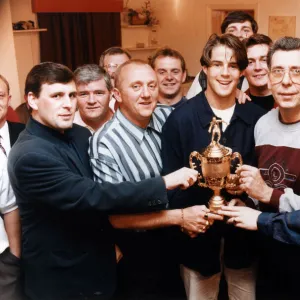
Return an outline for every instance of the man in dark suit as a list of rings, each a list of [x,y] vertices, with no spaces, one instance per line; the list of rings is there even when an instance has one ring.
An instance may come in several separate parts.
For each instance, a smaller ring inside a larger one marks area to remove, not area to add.
[[[27,77],[25,85],[25,93],[29,104],[32,109],[32,117],[11,152],[8,165],[9,174],[19,207],[22,223],[22,255],[25,279],[25,294],[32,300],[111,299],[115,288],[115,250],[112,230],[106,213],[137,211],[147,211],[163,208],[167,202],[166,189],[171,189],[181,185],[187,187],[195,182],[197,174],[194,170],[184,169],[163,177],[152,178],[139,183],[126,182],[121,184],[97,183],[93,181],[87,150],[90,131],[77,125],[72,126],[76,105],[76,88],[73,74],[67,67],[53,63],[42,63],[32,68]]]
[[[10,100],[11,100],[9,84],[5,77],[0,74],[0,214],[2,218],[0,218],[0,292],[1,298],[8,300],[16,300],[21,299],[20,290],[20,263],[19,259],[21,250],[20,218],[14,195],[10,185],[7,173],[7,157],[11,148],[17,139],[19,134],[25,127],[23,124],[7,122],[6,118]]]

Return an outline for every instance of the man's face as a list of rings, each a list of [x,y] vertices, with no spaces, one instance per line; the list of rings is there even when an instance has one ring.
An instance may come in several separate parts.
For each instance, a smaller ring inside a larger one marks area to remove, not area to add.
[[[6,117],[9,104],[11,97],[8,92],[8,90],[6,85],[0,78],[0,128],[2,127],[6,120]]]
[[[114,55],[106,55],[104,58],[104,68],[108,73],[110,76],[112,80],[113,86],[114,84],[114,75],[118,67],[130,59],[128,57],[126,54],[116,54]]]
[[[149,123],[153,112],[157,104],[158,90],[156,74],[152,68],[147,65],[131,64],[123,68],[121,73],[119,90],[115,89],[115,95],[118,102],[120,102],[120,107],[121,111],[131,122],[140,127],[145,128]]]
[[[39,97],[35,97],[32,93],[28,93],[28,102],[33,110],[32,114],[35,119],[42,124],[46,126],[56,130],[62,132],[67,129],[72,127],[77,102],[76,95],[76,87],[73,81],[66,84],[59,83],[49,84],[42,84],[41,91]]]
[[[237,86],[241,73],[238,67],[235,56],[232,49],[221,45],[219,45],[212,49],[211,58],[211,65],[208,67],[202,67],[207,76],[207,90],[213,94],[217,97],[225,98],[230,96],[235,95]]]
[[[269,46],[265,44],[261,44],[259,45],[255,45],[247,49],[248,62],[249,62],[248,66],[244,72],[245,75],[250,86],[255,87],[260,87],[267,86],[268,84],[268,76],[267,55],[269,50]]]
[[[298,82],[299,82],[300,62],[300,50],[287,51],[283,51],[279,50],[274,53],[272,57],[270,74],[271,90],[276,102],[280,108],[285,109],[292,110],[290,109],[300,108],[300,83],[296,83],[292,81],[290,76],[288,70],[294,70],[295,74],[298,75]],[[283,77],[281,82],[274,84],[274,80],[272,77],[272,72],[276,71],[285,70]]]
[[[110,92],[107,88],[104,78],[96,81],[93,81],[87,84],[77,84],[77,103],[78,107],[81,117],[85,120],[96,121],[101,120],[105,118],[109,111]]]
[[[154,69],[156,73],[158,80],[159,93],[165,98],[174,99],[181,91],[181,85],[185,80],[186,76],[186,72],[183,72],[180,59],[172,57],[158,57],[155,61]]]
[[[228,33],[233,35],[237,37],[241,40],[242,40],[249,37],[253,35],[254,33],[252,29],[251,23],[250,21],[246,21],[242,23],[233,23],[229,24],[225,31],[225,33]]]

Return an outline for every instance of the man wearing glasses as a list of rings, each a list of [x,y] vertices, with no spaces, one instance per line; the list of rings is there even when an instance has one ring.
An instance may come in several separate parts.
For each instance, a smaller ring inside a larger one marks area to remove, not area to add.
[[[173,111],[167,120],[163,128],[162,145],[163,173],[189,165],[189,156],[192,151],[201,152],[211,142],[211,136],[208,131],[213,117],[226,122],[222,127],[220,143],[242,154],[244,162],[251,164],[255,162],[254,143],[254,126],[264,112],[260,107],[249,102],[242,104],[237,103],[235,96],[238,82],[242,73],[248,65],[247,53],[241,41],[236,37],[230,34],[220,36],[212,35],[204,48],[201,60],[204,72],[207,76],[207,89],[188,101],[182,104],[180,108]],[[222,270],[227,281],[229,299],[236,299],[251,300],[255,299],[255,274],[253,266],[251,234],[220,222],[216,222],[209,228],[204,228],[195,239],[190,239],[178,230],[174,229],[173,234],[174,249],[177,251],[188,300],[218,299],[219,285]],[[196,205],[206,205],[212,195],[212,190],[195,185],[185,192],[177,190],[168,195],[171,208],[178,208]],[[231,200],[232,196],[225,194],[227,201]]]
[[[262,34],[255,34],[243,41],[247,51],[248,61],[248,65],[244,73],[245,76],[249,84],[249,88],[246,92],[250,97],[253,103],[261,107],[267,111],[271,110],[274,106],[274,99],[269,84],[268,74],[267,55],[270,47],[273,41],[267,36]]]
[[[259,293],[259,299],[275,299],[299,299],[299,283],[300,257],[299,253],[300,237],[300,179],[299,174],[300,142],[299,138],[300,132],[300,38],[283,37],[275,42],[268,55],[268,63],[270,70],[269,76],[273,95],[279,108],[272,110],[260,119],[255,128],[256,152],[258,156],[258,169],[245,165],[239,168],[241,189],[260,202],[263,212],[246,208],[237,207],[233,208],[223,207],[220,213],[230,217],[228,222],[233,224],[237,227],[253,230],[258,230],[262,235],[263,246],[261,250],[263,255],[264,286]]]
[[[115,73],[118,67],[120,66],[127,61],[131,59],[131,55],[124,49],[120,47],[111,47],[106,50],[101,54],[99,63],[100,67],[104,68],[106,72],[110,75],[112,85],[114,88],[115,84],[114,80],[115,78]],[[116,100],[112,94],[109,106],[113,112],[115,112],[117,108],[117,104]]]

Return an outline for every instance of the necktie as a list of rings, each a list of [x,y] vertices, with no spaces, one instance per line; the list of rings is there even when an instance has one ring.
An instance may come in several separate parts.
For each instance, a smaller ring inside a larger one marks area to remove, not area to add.
[[[0,148],[5,155],[6,157],[7,155],[6,151],[1,142],[2,137],[1,136],[0,134]]]

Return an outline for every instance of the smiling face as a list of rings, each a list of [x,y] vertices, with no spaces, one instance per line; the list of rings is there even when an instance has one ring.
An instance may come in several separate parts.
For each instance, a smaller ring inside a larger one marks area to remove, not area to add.
[[[42,84],[40,94],[38,98],[31,92],[29,92],[27,97],[28,103],[33,110],[32,115],[35,120],[46,126],[56,130],[62,132],[67,129],[72,127],[77,102],[76,95],[76,88],[75,84],[72,80],[70,83],[64,84],[60,83],[48,84]]]
[[[233,50],[229,48],[222,45],[220,45],[213,48],[211,54],[211,63],[209,67],[202,67],[207,76],[207,94],[211,96],[218,101],[222,101],[224,97],[225,98],[230,98],[234,99],[236,92],[238,82],[241,75],[241,71],[239,70]]]
[[[158,92],[157,80],[155,72],[149,65],[132,63],[123,67],[119,75],[120,77],[118,89],[114,89],[114,94],[120,105],[120,109],[126,118],[136,125],[142,128],[146,128],[150,121],[153,112],[157,104]]]
[[[300,50],[285,51],[279,50],[274,53],[272,57],[271,64],[271,71],[276,69],[280,70],[284,69],[286,71],[283,78],[281,82],[274,84],[272,82],[272,76],[270,73],[271,90],[276,102],[280,108],[280,110],[294,112],[295,114],[299,114],[300,108],[300,84],[292,82],[288,71],[286,70],[292,69],[300,71]]]
[[[178,58],[166,56],[164,57],[162,56],[155,59],[154,69],[158,78],[159,94],[162,99],[160,102],[164,103],[163,98],[174,100],[171,103],[167,102],[166,104],[172,105],[178,102],[182,98],[181,87],[182,84],[185,80],[186,76],[186,72],[182,70],[181,62]]]
[[[268,84],[268,76],[267,55],[269,50],[269,46],[265,44],[258,44],[260,45],[255,45],[248,48],[247,51],[248,60],[249,64],[244,73],[247,80],[251,89],[255,89],[265,87],[267,88]]]
[[[6,117],[9,104],[11,97],[9,94],[8,89],[5,83],[1,78],[0,81],[0,128],[3,126],[6,120]]]
[[[82,118],[85,123],[89,124],[89,122],[97,122],[102,120],[106,120],[109,113],[109,103],[111,94],[106,85],[104,78],[96,81],[89,82],[88,84],[77,84],[77,95],[78,107],[80,114]]]
[[[253,32],[252,28],[251,23],[250,21],[246,21],[242,23],[233,23],[229,24],[225,31],[225,33],[228,33],[234,35],[240,39],[241,40],[248,38],[255,33]]]

